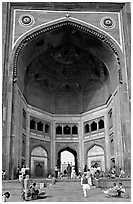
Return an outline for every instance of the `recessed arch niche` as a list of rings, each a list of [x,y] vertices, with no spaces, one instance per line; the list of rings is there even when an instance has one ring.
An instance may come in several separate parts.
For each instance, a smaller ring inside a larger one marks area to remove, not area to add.
[[[17,48],[14,64],[14,76],[17,75],[17,82],[27,102],[31,105],[51,113],[59,114],[61,113],[65,114],[82,113],[105,104],[110,95],[117,86],[119,82],[117,52],[109,40],[108,41],[104,35],[102,35],[96,31],[74,22],[65,21],[67,22],[56,23],[56,24],[37,31],[24,39]]]
[[[96,164],[99,164],[102,171],[105,171],[105,159],[104,152],[103,148],[98,145],[93,145],[95,146],[91,147],[92,148],[88,150],[87,155],[87,164],[89,169]]]
[[[38,147],[34,147],[31,152],[31,175],[37,177],[39,177],[46,176],[48,172],[48,156],[46,150],[40,146],[36,146]]]

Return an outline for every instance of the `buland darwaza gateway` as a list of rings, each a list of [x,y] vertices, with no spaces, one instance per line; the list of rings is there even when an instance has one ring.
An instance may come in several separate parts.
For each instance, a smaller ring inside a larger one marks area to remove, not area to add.
[[[130,131],[130,15],[130,3],[98,3],[86,2],[82,3],[78,2],[35,3],[17,2],[11,3],[3,3],[3,108],[3,124],[2,151],[3,155],[2,168],[5,169],[9,178],[13,179],[18,165],[28,164],[31,170],[31,176],[47,176],[49,172],[53,172],[56,165],[60,168],[61,162],[61,153],[66,150],[70,152],[74,155],[75,164],[77,173],[79,168],[83,169],[85,163],[89,167],[96,162],[100,164],[102,170],[106,171],[110,170],[111,166],[115,163],[116,169],[123,168],[129,175],[131,158],[130,152],[131,148]]]

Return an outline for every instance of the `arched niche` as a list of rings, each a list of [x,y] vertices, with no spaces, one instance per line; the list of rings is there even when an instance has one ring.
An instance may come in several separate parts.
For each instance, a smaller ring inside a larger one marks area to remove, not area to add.
[[[40,146],[36,146],[38,147],[34,147],[31,152],[31,175],[37,177],[42,177],[47,175],[48,171],[48,156],[46,150]]]
[[[105,157],[103,148],[97,145],[92,146],[94,147],[90,147],[92,148],[88,150],[87,155],[87,164],[88,168],[91,168],[91,166],[94,166],[96,162],[97,163],[100,165],[102,171],[105,171]]]

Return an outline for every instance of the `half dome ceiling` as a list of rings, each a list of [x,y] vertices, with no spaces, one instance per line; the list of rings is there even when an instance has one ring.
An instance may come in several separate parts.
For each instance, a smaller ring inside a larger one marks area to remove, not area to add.
[[[88,111],[105,104],[108,98],[117,85],[118,83],[118,65],[116,57],[110,45],[101,40],[106,38],[101,35],[100,39],[95,35],[83,27],[78,28],[78,25],[65,22],[65,24],[58,24],[52,27],[49,27],[43,30],[38,31],[39,34],[33,33],[22,41],[22,48],[17,61],[17,82],[28,104],[51,113],[60,114],[74,114]],[[112,81],[112,76],[113,78],[113,84]]]
[[[92,36],[78,30],[70,26],[64,26],[46,33],[39,38],[35,40],[34,45],[34,49],[37,52],[31,52],[33,56],[29,63],[28,62],[27,68],[25,74],[25,90],[29,83],[34,81],[42,86],[42,84],[50,91],[56,91],[61,88],[72,89],[78,90],[83,89],[87,86],[89,86],[89,83],[93,81],[98,82],[104,83],[107,79],[109,75],[108,71],[105,65],[102,60],[95,55],[91,53],[91,47],[94,50],[98,48],[98,47],[102,47],[102,42]]]

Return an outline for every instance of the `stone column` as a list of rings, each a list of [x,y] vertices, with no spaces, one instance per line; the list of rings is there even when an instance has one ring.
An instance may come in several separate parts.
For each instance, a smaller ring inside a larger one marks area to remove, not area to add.
[[[27,123],[26,130],[26,165],[30,166],[29,165],[30,157],[30,116],[28,112],[27,111],[27,115],[26,120],[27,120],[26,125]]]
[[[47,124],[43,123],[43,132],[45,135],[45,125]]]
[[[123,168],[123,148],[122,139],[121,122],[121,117],[120,104],[119,89],[119,87],[113,97],[113,108],[112,112],[113,118],[113,122],[114,138],[114,145],[115,159],[116,171],[119,171],[120,166],[121,167]]]
[[[85,161],[84,160],[84,148],[83,135],[84,137],[83,130],[83,123],[81,118],[78,124],[79,126],[78,134],[79,136],[79,167],[81,168],[81,172],[83,170]]]
[[[9,177],[10,179],[14,179],[14,155],[15,157],[14,151],[15,135],[15,131],[16,125],[15,116],[16,112],[15,110],[16,104],[14,98],[15,100],[15,96],[13,98],[13,109],[11,119],[11,133],[10,144],[9,142],[10,146],[10,156],[9,171]],[[15,88],[14,87],[14,91],[15,93]],[[14,92],[13,95],[15,95],[15,94]]]
[[[56,146],[55,141],[55,134],[56,136],[55,129],[55,121],[53,120],[51,124],[51,157],[50,161],[51,159],[50,163],[50,167],[53,172],[56,164],[56,160],[57,160],[55,153],[56,155],[55,144]]]
[[[105,169],[106,171],[110,170],[110,142],[109,133],[108,118],[108,113],[106,113],[104,117],[104,121],[105,135]]]
[[[19,93],[17,84],[16,81],[13,85],[13,91],[12,106],[11,127],[11,137],[9,142],[8,140],[10,147],[10,161],[8,165],[9,165],[9,170],[10,178],[13,179],[14,179],[15,173],[18,165],[20,165],[19,161],[21,160],[20,153],[21,146],[20,139],[22,136],[22,123],[21,118],[22,118],[21,101],[21,95]]]
[[[23,114],[22,101],[22,97],[19,91],[18,86],[16,83],[16,90],[14,90],[15,92],[16,98],[15,96],[14,106],[15,104],[14,116],[15,120],[14,131],[15,134],[13,135],[15,136],[14,141],[14,170],[16,171],[18,165],[21,166],[21,162],[22,150],[22,135],[23,119]]]
[[[124,155],[123,156],[123,167],[127,174],[130,175],[131,175],[131,121],[130,104],[128,92],[126,83],[119,87],[120,104],[121,118],[121,129],[122,139]]]

